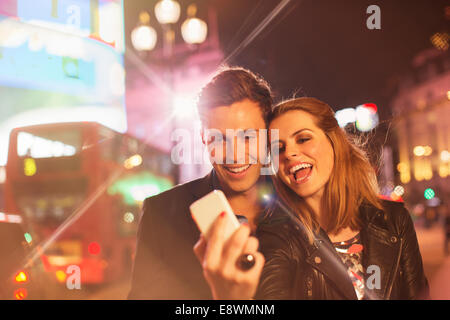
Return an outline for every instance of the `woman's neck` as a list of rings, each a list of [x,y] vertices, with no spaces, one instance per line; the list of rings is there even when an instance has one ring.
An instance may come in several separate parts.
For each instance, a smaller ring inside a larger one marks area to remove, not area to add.
[[[315,213],[320,226],[323,227],[328,222],[324,221],[325,217],[323,214],[323,207],[322,194],[316,194],[305,199],[305,200]],[[339,242],[344,241],[350,239],[356,235],[360,231],[351,229],[349,226],[340,230],[336,233],[327,233],[329,237],[332,242]]]

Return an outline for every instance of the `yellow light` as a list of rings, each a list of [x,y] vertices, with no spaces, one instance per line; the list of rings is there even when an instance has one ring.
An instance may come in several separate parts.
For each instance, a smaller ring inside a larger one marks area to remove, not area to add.
[[[425,146],[424,149],[424,156],[430,156],[432,152],[432,148],[428,146]]]
[[[133,168],[141,165],[143,161],[142,157],[140,155],[136,154],[126,160],[125,159],[124,166],[127,169],[131,169]]]
[[[400,181],[405,184],[409,182],[410,182],[411,178],[409,171],[404,171],[400,173]]]
[[[37,169],[35,160],[31,158],[27,158],[25,159],[24,160],[24,174],[27,176],[32,176],[36,174]]]
[[[413,148],[414,155],[419,156],[419,157],[424,155],[425,153],[425,148],[422,146],[417,146]]]
[[[447,92],[447,97],[449,101],[450,99],[450,90],[448,91]]]
[[[55,275],[58,281],[62,283],[65,281],[67,276],[65,272],[61,270],[59,270],[55,272]]]
[[[449,170],[449,166],[446,164],[441,164],[439,167],[439,176],[443,178],[447,177],[450,173]]]
[[[401,164],[400,162],[397,166],[397,170],[400,172],[404,172],[408,170],[408,167],[406,163],[401,162]]]
[[[27,282],[28,278],[25,272],[23,271],[21,271],[16,275],[15,280],[15,281],[19,283],[23,282]]]
[[[123,219],[126,223],[131,223],[133,222],[135,217],[134,217],[133,213],[129,212],[128,212],[124,214]]]
[[[446,150],[445,150],[441,152],[440,157],[441,161],[446,162],[450,162],[450,152]]]

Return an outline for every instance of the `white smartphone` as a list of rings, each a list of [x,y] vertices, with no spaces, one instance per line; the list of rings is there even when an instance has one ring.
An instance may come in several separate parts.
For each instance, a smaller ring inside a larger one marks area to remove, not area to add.
[[[225,212],[226,223],[225,232],[225,242],[233,234],[235,230],[239,228],[240,224],[224,194],[221,190],[214,190],[190,205],[190,209],[192,217],[203,235],[208,239],[211,226],[217,217],[223,212]]]

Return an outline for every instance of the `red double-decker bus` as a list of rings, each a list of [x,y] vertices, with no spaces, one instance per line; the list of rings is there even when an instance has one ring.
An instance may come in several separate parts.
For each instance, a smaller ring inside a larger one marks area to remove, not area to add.
[[[137,139],[128,135],[118,133],[97,123],[89,122],[46,124],[17,128],[12,131],[6,169],[5,196],[5,211],[12,214],[19,214],[46,269],[55,281],[66,282],[68,267],[74,265],[80,267],[81,284],[98,284],[115,280],[127,274],[130,270],[135,249],[136,233],[141,211],[140,205],[146,197],[163,191],[173,186],[175,169],[168,154],[144,144]]]

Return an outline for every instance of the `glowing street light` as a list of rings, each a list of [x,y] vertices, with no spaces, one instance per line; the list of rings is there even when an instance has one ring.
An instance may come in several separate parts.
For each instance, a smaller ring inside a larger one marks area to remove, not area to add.
[[[157,21],[162,25],[164,33],[163,39],[165,51],[170,57],[171,53],[171,48],[175,39],[175,35],[172,29],[172,25],[178,22],[180,15],[180,4],[174,0],[160,0],[155,6],[154,10]],[[196,17],[197,7],[195,4],[190,4],[187,10],[187,14],[188,18],[184,21],[181,27],[181,34],[184,41],[189,44],[198,44],[202,43],[206,40],[208,29],[206,22]],[[131,40],[134,48],[139,51],[149,51],[153,50],[157,42],[157,32],[149,25],[150,17],[148,13],[144,11],[138,16],[140,21],[137,27],[133,29],[131,36]]]
[[[163,0],[158,2],[155,6],[155,14],[157,19],[160,24],[173,24],[177,22],[180,16],[180,6],[178,2],[173,0]]]
[[[132,30],[131,36],[131,40],[133,45],[136,50],[141,51],[149,51],[153,50],[156,44],[157,40],[157,34],[155,30],[149,24],[150,20],[150,16],[146,11],[141,12],[139,18],[141,24]]]
[[[187,8],[188,18],[184,22],[181,27],[181,31],[184,41],[190,44],[199,44],[204,42],[206,38],[207,34],[207,24],[202,20],[195,17],[197,10],[196,4],[192,4]]]

